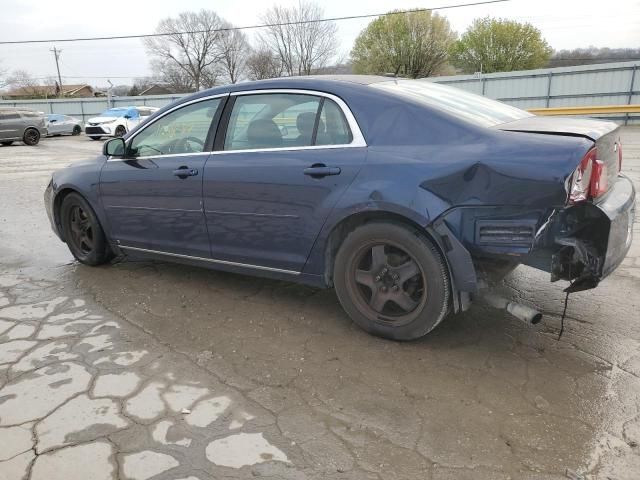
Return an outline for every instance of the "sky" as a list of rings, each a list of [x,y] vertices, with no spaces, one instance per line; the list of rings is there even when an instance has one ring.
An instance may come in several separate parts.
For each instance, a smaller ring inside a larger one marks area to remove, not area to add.
[[[237,26],[259,24],[264,9],[277,4],[287,6],[296,4],[297,0],[150,0],[98,2],[67,0],[0,0],[0,41],[136,34],[152,33],[161,19],[189,10],[212,9],[219,15]],[[640,48],[640,0],[510,0],[504,3],[451,9],[438,11],[447,17],[453,29],[460,34],[477,18],[489,15],[530,23],[541,30],[543,36],[555,50],[592,46],[616,48]],[[60,68],[64,83],[86,83],[101,87],[107,86],[107,77],[115,84],[131,84],[134,77],[150,76],[149,60],[141,40],[119,40],[55,44],[62,50]],[[54,43],[26,45],[0,45],[0,70],[26,70],[35,77],[50,77],[56,75],[54,56],[50,51]],[[426,8],[464,3],[474,0],[396,0],[392,3],[384,0],[321,0],[325,17],[381,13],[394,9]],[[356,37],[370,20],[338,21],[340,48],[339,56],[347,58]]]

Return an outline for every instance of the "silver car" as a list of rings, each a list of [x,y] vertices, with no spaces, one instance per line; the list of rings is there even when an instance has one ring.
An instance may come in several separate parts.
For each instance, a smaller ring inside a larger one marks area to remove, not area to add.
[[[70,116],[59,114],[50,114],[46,115],[48,134],[50,136],[66,134],[79,135],[82,131],[81,121],[76,118]]]
[[[29,110],[12,108],[0,108],[0,144],[4,146],[10,145],[15,141],[21,141],[27,145],[32,146],[38,144],[42,135],[47,135],[47,130],[45,117],[43,113]]]

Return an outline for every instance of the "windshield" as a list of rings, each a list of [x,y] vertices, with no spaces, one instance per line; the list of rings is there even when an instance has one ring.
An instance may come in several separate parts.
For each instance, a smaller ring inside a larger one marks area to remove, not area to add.
[[[382,89],[444,111],[457,117],[481,126],[489,127],[523,118],[534,116],[525,111],[494,100],[459,89],[423,80],[398,80],[373,84],[373,87]]]
[[[125,108],[113,108],[108,110],[107,110],[100,115],[100,116],[105,117],[121,117],[125,115],[129,109]]]

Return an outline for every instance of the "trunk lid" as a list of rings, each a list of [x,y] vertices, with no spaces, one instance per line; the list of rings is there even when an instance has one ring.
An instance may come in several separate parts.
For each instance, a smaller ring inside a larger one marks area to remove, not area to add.
[[[597,159],[602,161],[606,165],[607,173],[607,184],[610,188],[617,180],[619,165],[620,129],[616,123],[603,120],[563,117],[533,116],[501,124],[493,127],[500,130],[551,135],[583,137],[593,141],[598,150]]]

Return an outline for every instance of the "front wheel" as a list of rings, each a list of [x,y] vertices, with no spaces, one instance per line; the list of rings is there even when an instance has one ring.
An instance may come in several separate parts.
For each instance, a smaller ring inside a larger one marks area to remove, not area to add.
[[[115,136],[117,137],[121,137],[125,135],[126,134],[126,130],[124,126],[120,125],[115,130]]]
[[[73,256],[79,261],[87,265],[96,266],[108,262],[113,255],[110,249],[103,230],[94,211],[85,199],[77,193],[70,193],[63,200],[60,209],[61,224],[65,240]]]
[[[395,340],[412,340],[424,336],[436,327],[448,313],[450,293],[448,271],[441,254],[432,242],[419,231],[394,223],[373,222],[360,227],[349,234],[340,247],[335,259],[334,282],[337,295],[343,307],[356,324],[373,335]]]
[[[74,136],[80,135],[81,131],[82,133],[82,129],[79,125],[75,125],[73,129],[72,134]]]
[[[37,129],[33,128],[29,128],[24,132],[23,139],[23,143],[29,146],[34,146],[38,144],[40,140],[40,133]]]

